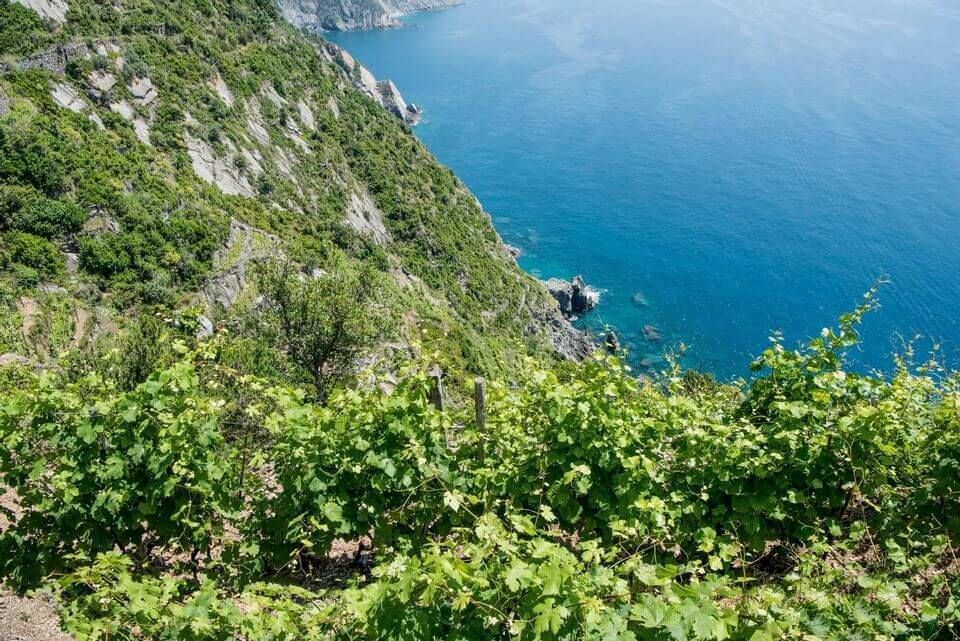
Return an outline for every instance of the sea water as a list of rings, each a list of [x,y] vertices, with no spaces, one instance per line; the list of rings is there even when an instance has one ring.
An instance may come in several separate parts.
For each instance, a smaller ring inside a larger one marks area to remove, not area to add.
[[[921,353],[937,343],[952,364],[960,352],[960,5],[953,0],[469,0],[462,8],[411,15],[404,30],[329,35],[381,77],[394,79],[407,99],[425,107],[425,120],[415,131],[441,162],[451,167],[480,198],[503,238],[523,251],[521,266],[541,278],[580,275],[603,292],[600,308],[579,322],[592,327],[615,326],[635,365],[662,368],[662,353],[686,346],[684,363],[729,378],[747,374],[747,367],[776,330],[794,347],[858,304],[864,292],[882,278],[881,310],[867,318],[861,347],[851,355],[859,367],[890,370],[893,356],[915,339]],[[651,343],[643,327],[654,326],[665,340]]]

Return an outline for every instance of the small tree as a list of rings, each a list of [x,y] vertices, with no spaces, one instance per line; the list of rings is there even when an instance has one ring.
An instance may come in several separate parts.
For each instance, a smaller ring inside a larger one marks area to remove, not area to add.
[[[328,271],[315,276],[305,276],[286,263],[271,263],[264,266],[259,275],[259,286],[269,308],[271,321],[276,325],[279,342],[290,359],[305,373],[315,389],[317,398],[322,402],[333,388],[355,374],[361,357],[385,337],[390,326],[390,316],[387,310],[376,306],[382,292],[381,281],[376,271],[365,265],[354,267],[341,258]]]

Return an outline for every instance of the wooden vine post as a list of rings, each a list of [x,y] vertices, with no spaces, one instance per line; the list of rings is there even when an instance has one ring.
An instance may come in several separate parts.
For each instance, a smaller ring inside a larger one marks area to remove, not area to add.
[[[474,391],[475,413],[476,425],[478,432],[482,439],[485,437],[486,419],[487,419],[486,410],[486,389],[485,380],[480,376],[475,379]],[[485,447],[482,447],[480,451],[481,462],[484,458]]]
[[[443,412],[444,408],[443,371],[437,364],[431,370],[429,374],[431,378],[432,383],[430,391],[429,401],[438,411]]]
[[[486,389],[485,380],[481,377],[475,378],[474,394],[476,423],[478,431],[485,432],[486,422]]]

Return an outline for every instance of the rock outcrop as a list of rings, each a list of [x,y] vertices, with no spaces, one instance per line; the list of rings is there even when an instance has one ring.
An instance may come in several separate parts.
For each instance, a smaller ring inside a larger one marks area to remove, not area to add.
[[[33,10],[43,18],[51,21],[56,24],[62,24],[66,19],[66,14],[69,8],[66,0],[14,0],[24,6]]]
[[[560,311],[566,319],[574,318],[591,310],[598,304],[600,296],[596,290],[586,285],[581,276],[576,276],[570,282],[559,279],[551,279],[545,282],[545,286],[558,303]]]
[[[341,71],[344,77],[356,88],[374,100],[394,115],[410,125],[417,125],[422,115],[422,109],[414,104],[406,102],[396,85],[389,79],[378,81],[374,75],[364,66],[354,59],[352,55],[342,48],[331,43],[324,43],[320,49],[320,54],[329,62]]]
[[[394,28],[402,25],[399,18],[405,14],[417,11],[448,8],[460,4],[462,0],[280,0],[279,5],[284,18],[295,25],[315,33],[321,31],[339,31]]]
[[[389,111],[409,124],[414,125],[418,123],[422,115],[422,109],[414,104],[407,104],[396,85],[390,80],[377,81],[377,92],[379,95],[381,104]]]
[[[277,255],[280,242],[278,238],[234,219],[230,224],[229,236],[225,247],[218,251],[214,258],[215,273],[208,282],[203,291],[203,299],[209,309],[229,308],[237,301],[247,286],[248,267],[258,260]]]

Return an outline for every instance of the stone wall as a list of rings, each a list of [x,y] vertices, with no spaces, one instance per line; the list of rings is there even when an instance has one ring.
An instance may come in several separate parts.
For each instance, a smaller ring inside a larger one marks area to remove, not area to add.
[[[0,74],[12,71],[38,69],[63,75],[66,71],[67,65],[72,58],[84,58],[90,55],[90,49],[84,44],[72,44],[57,45],[49,48],[43,52],[29,56],[8,64],[0,63]]]

